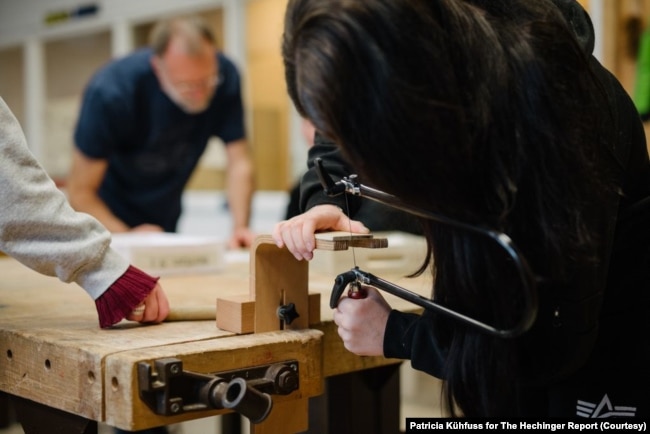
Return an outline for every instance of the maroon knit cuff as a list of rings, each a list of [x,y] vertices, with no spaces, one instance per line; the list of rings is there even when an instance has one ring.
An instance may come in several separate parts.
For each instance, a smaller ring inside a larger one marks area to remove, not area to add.
[[[148,296],[155,286],[159,278],[151,276],[135,267],[130,265],[126,272],[107,289],[95,302],[101,328],[105,328],[110,327],[123,319]]]

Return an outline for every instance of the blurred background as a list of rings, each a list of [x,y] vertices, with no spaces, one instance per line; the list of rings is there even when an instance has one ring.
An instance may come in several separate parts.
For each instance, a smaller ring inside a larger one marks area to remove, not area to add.
[[[162,17],[197,12],[213,25],[223,51],[236,62],[242,74],[248,133],[254,159],[258,190],[286,191],[305,167],[306,147],[299,120],[286,94],[280,51],[280,42],[285,0],[24,0],[0,0],[0,94],[14,111],[25,131],[30,146],[51,176],[63,186],[70,162],[72,146],[72,133],[83,89],[91,75],[104,63],[147,43],[148,33],[153,23]],[[622,82],[630,94],[634,94],[641,36],[650,22],[650,0],[579,0],[590,11],[596,32],[596,55]],[[219,190],[223,188],[225,163],[222,146],[212,143],[187,188],[194,190]]]
[[[25,131],[29,145],[51,176],[62,185],[69,168],[72,148],[72,131],[76,120],[82,92],[91,75],[111,58],[125,54],[147,43],[149,31],[155,21],[163,17],[191,13],[199,14],[212,24],[222,49],[238,66],[242,75],[248,133],[253,152],[258,190],[287,190],[305,166],[307,148],[300,130],[301,126],[286,94],[280,51],[280,40],[285,0],[110,0],[0,0],[0,94],[15,113]],[[222,147],[213,142],[189,185],[190,189],[223,189],[225,162]]]
[[[112,58],[123,55],[147,43],[149,30],[157,19],[173,15],[198,13],[213,25],[221,47],[238,66],[242,75],[248,135],[255,167],[257,192],[253,204],[253,228],[261,232],[269,232],[274,223],[283,218],[287,199],[286,193],[305,168],[307,147],[300,120],[286,93],[280,47],[285,0],[0,0],[0,94],[15,113],[26,134],[30,148],[59,186],[64,189],[72,153],[72,135],[83,89],[93,73]],[[642,41],[650,22],[650,0],[580,0],[592,17],[596,34],[595,55],[622,83],[627,91],[636,98],[650,98],[639,94],[642,64]],[[223,210],[225,159],[222,147],[217,141],[211,143],[187,187],[184,212],[179,227],[179,232],[216,235],[228,227],[228,213]],[[434,406],[439,409],[436,380],[412,370],[407,363],[402,368],[402,416],[431,416]],[[7,427],[0,411],[0,432],[20,432],[18,427]],[[214,427],[186,428],[186,432],[216,432]],[[646,136],[650,130],[646,122]]]

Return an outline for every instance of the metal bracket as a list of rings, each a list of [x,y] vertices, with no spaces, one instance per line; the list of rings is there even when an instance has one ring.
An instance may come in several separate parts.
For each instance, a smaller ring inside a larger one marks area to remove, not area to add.
[[[249,418],[252,423],[262,422],[270,413],[272,406],[271,395],[287,395],[299,388],[299,371],[298,362],[294,360],[249,368],[208,374],[184,371],[182,361],[176,357],[153,360],[153,364],[146,362],[138,362],[138,380],[139,396],[156,414],[168,416],[193,411],[216,409],[231,409]]]

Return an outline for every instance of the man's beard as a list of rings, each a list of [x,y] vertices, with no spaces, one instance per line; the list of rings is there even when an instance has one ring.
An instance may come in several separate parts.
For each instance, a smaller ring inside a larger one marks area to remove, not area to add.
[[[162,86],[164,92],[170,99],[173,102],[183,111],[188,114],[198,114],[204,112],[208,108],[213,97],[215,92],[214,90],[210,91],[206,98],[202,101],[200,105],[196,104],[194,100],[189,101],[184,98],[174,89],[166,85]]]

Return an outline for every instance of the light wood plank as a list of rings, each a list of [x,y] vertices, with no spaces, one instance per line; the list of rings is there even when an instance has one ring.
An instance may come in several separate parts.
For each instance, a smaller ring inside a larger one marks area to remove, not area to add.
[[[335,251],[346,250],[351,247],[368,248],[372,249],[388,247],[388,240],[385,238],[376,238],[371,234],[360,234],[342,231],[333,231],[331,232],[324,232],[315,234],[316,244],[316,249],[321,250],[330,250]]]
[[[272,238],[266,235],[262,235],[257,237],[251,251],[251,270],[250,295],[255,301],[255,325],[254,329],[256,333],[283,329],[303,329],[309,327],[308,278],[308,261],[299,261],[285,248],[278,248]],[[290,323],[281,322],[276,311],[279,306],[293,303],[299,316]]]

